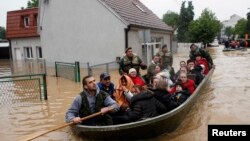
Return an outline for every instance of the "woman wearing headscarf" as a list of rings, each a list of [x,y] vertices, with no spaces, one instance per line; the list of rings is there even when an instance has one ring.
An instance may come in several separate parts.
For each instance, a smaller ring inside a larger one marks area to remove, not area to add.
[[[120,107],[121,110],[124,111],[129,107],[129,100],[130,100],[132,96],[131,91],[134,85],[134,84],[130,77],[126,75],[124,75],[120,78],[118,86],[114,94],[115,99]]]

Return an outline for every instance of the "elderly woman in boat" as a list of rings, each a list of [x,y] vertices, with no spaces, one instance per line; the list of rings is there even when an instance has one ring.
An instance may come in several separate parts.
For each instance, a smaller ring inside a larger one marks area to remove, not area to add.
[[[120,107],[121,112],[122,111],[126,111],[126,110],[129,106],[129,100],[130,100],[132,96],[131,91],[134,85],[134,84],[130,77],[126,75],[124,75],[120,78],[119,82],[118,87],[117,87],[115,92],[114,95],[115,99]]]

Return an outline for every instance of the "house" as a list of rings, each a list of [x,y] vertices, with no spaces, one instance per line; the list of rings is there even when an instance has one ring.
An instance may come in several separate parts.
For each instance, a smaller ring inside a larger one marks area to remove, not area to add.
[[[226,34],[225,36],[225,31],[226,27],[230,27],[234,28],[237,23],[240,19],[241,19],[243,18],[235,14],[229,17],[231,18],[228,20],[223,21],[222,24],[223,26],[221,30],[221,37],[224,38],[228,38]]]
[[[91,64],[95,64],[114,61],[122,57],[122,56],[126,47],[132,47],[135,53],[142,57],[145,62],[149,64],[151,62],[152,56],[157,53],[163,44],[167,44],[170,50],[172,43],[173,29],[163,22],[150,10],[139,1],[135,0],[88,0],[71,2],[66,0],[39,0],[39,8],[35,8],[12,11],[7,12],[7,23],[6,36],[10,41],[10,47],[12,52],[13,60],[38,59],[44,59],[48,62],[53,62],[57,61],[68,62],[80,61],[82,63],[90,62]]]
[[[12,59],[15,60],[36,59],[43,59],[42,52],[40,37],[37,31],[38,8],[31,8],[29,9],[25,9],[7,12],[7,22],[6,33],[6,37],[10,42],[10,46],[12,54]]]
[[[90,62],[92,64],[96,64],[114,61],[120,58],[124,53],[125,48],[132,47],[134,52],[143,58],[146,63],[150,63],[153,55],[160,49],[163,44],[167,44],[171,48],[173,35],[173,29],[163,22],[150,10],[138,0],[77,0],[73,1],[65,0],[39,0],[39,24],[38,32],[40,35],[42,49],[44,57],[48,62],[53,62],[57,61],[68,62],[80,61],[82,63]]]

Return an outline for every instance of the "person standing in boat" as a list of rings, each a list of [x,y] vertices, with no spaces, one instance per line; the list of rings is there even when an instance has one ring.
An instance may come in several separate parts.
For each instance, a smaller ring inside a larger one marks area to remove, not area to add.
[[[147,67],[146,65],[138,55],[134,54],[131,47],[129,47],[125,50],[125,54],[121,60],[120,59],[119,66],[120,64],[119,71],[120,75],[127,74],[128,74],[129,69],[133,68],[136,69],[138,75],[140,75],[140,68],[144,70],[148,68]]]
[[[209,64],[209,69],[211,69],[212,68],[214,64],[213,65],[213,61],[209,53],[203,49],[199,48],[194,44],[191,44],[190,48],[190,52],[189,56],[191,60],[195,60],[195,54],[200,53],[198,54],[202,54],[200,55],[207,60]]]
[[[160,61],[162,66],[163,66],[163,69],[167,69],[172,77],[173,75],[174,77],[175,72],[173,66],[172,68],[173,61],[173,57],[171,53],[172,52],[169,52],[166,44],[162,46],[161,51],[159,51],[156,55],[160,56],[161,57]]]
[[[65,120],[67,122],[81,123],[80,117],[81,118],[87,116],[100,111],[105,115],[94,118],[92,118],[83,122],[82,124],[87,125],[94,125],[92,126],[99,125],[111,125],[113,124],[112,117],[108,114],[104,114],[111,110],[111,112],[115,112],[119,110],[119,107],[117,103],[105,92],[100,90],[95,81],[94,77],[89,75],[83,78],[82,83],[83,87],[83,91],[75,98],[71,106],[66,113]]]
[[[153,77],[155,74],[155,69],[156,65],[160,65],[160,56],[156,55],[154,55],[154,56],[151,63],[148,68],[147,70],[147,74],[144,76],[144,80],[145,80],[147,84],[151,84]]]

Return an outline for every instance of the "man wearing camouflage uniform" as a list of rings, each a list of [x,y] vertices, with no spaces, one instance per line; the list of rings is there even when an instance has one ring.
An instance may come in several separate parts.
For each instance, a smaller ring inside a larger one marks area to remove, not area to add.
[[[146,69],[147,67],[142,61],[140,57],[133,53],[132,49],[133,48],[129,47],[125,50],[125,54],[124,56],[120,61],[119,63],[120,65],[119,71],[120,75],[127,74],[128,74],[129,69],[131,68],[135,68],[137,72],[137,74],[141,75],[140,74],[140,68],[142,69]]]
[[[166,43],[164,46],[163,44],[161,51],[156,54],[157,55],[161,57],[161,61],[160,59],[161,65],[163,66],[163,70],[164,69],[170,70],[169,71],[172,78],[175,74],[174,70],[172,66],[173,62],[173,57],[172,55],[168,50]]]

